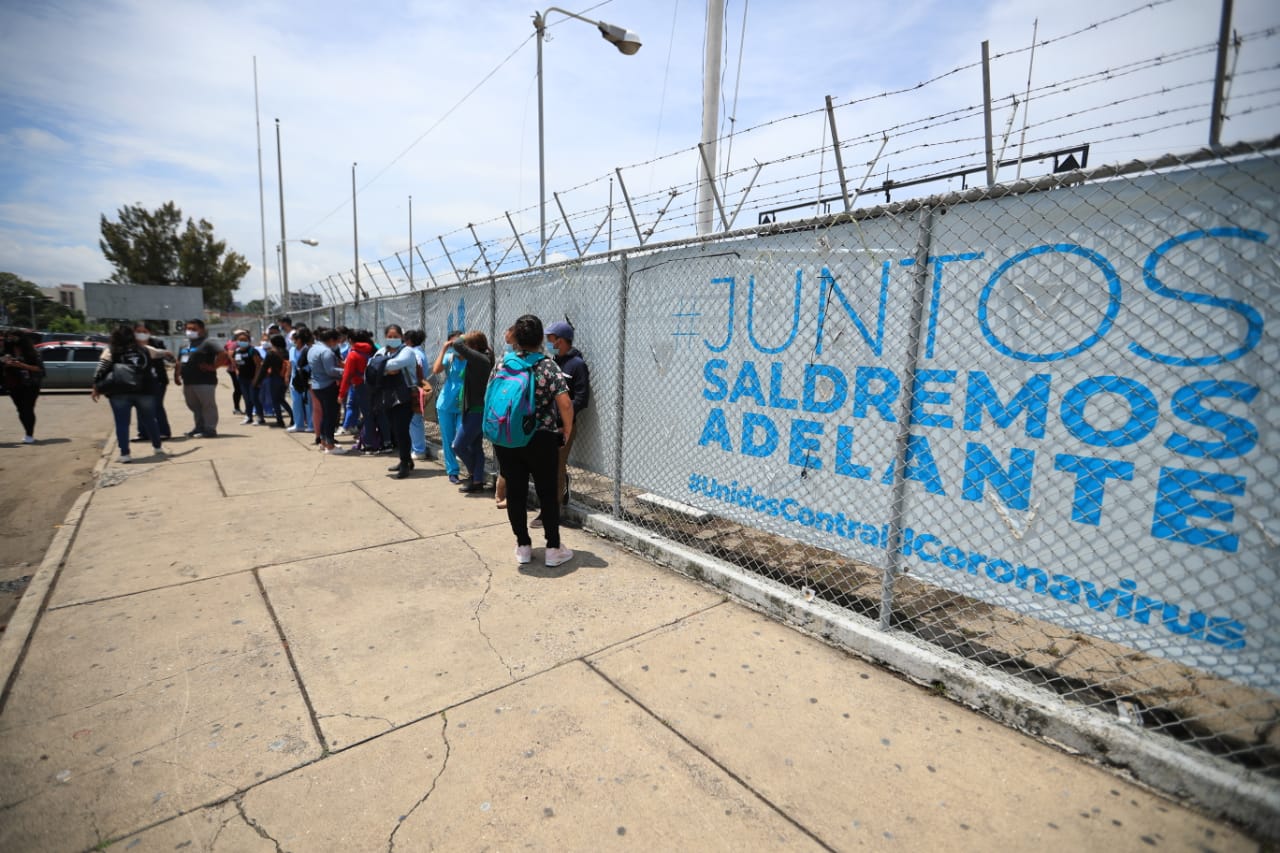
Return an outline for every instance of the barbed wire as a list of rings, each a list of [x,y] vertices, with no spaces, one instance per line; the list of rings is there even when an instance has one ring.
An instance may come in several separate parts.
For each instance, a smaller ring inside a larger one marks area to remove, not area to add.
[[[1207,122],[1210,104],[1198,98],[1186,103],[1185,96],[1197,88],[1208,92],[1214,78],[1203,75],[1165,82],[1172,68],[1189,68],[1217,51],[1216,41],[1187,46],[1043,83],[1028,90],[1045,117],[1027,124],[1020,162],[1042,161],[1042,149],[1087,144],[1096,150],[1115,142],[1137,140]],[[689,146],[587,179],[555,193],[547,248],[548,256],[575,256],[589,249],[598,252],[603,227],[615,232],[611,249],[635,247],[653,239],[687,232],[696,220],[698,178],[675,180],[658,189],[636,191],[613,179],[643,169],[670,168],[672,176],[685,173],[689,155],[697,156],[697,146]],[[864,195],[885,192],[904,182],[967,180],[962,172],[986,161],[985,136],[976,129],[968,134],[961,130],[984,113],[980,100],[858,133],[840,140],[845,170]],[[497,272],[523,268],[536,251],[536,233],[514,227],[538,207],[526,205],[458,228],[376,261],[452,279],[457,271]],[[823,187],[833,185],[828,141],[730,169],[716,175],[725,217],[830,203],[820,198]],[[1276,109],[1279,86],[1268,85],[1280,68],[1278,62],[1232,72],[1231,117],[1255,116]],[[961,64],[913,85],[833,103],[833,115],[870,102],[908,95],[982,63]],[[1068,32],[1036,41],[1037,48],[1058,44],[1175,1],[1154,0]],[[441,123],[529,42],[525,40],[453,107],[364,185],[373,183]],[[827,113],[826,106],[793,113],[734,132],[741,150],[750,133]],[[1106,98],[1090,99],[1091,91],[1109,95],[1118,80],[1160,74],[1155,86]],[[1234,36],[1235,51],[1246,45],[1275,42],[1280,27],[1270,26]],[[1010,125],[1026,97],[1013,94],[991,99],[992,114],[1008,115]],[[991,62],[1029,52],[1029,45],[996,54]],[[1152,108],[1125,115],[1115,115],[1118,110],[1147,104]],[[603,200],[607,185],[622,193],[622,199]],[[325,216],[326,220],[350,203],[349,199]],[[1044,113],[1043,107],[1061,102],[1063,107]],[[572,198],[581,204],[559,207]]]

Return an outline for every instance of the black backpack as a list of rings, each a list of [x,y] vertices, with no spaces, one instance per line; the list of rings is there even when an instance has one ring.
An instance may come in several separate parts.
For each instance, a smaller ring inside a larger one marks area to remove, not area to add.
[[[122,394],[151,393],[154,379],[151,369],[151,359],[144,349],[130,349],[121,356],[138,355],[131,361],[113,360],[106,371],[96,383],[99,392],[107,395]]]
[[[298,351],[297,363],[291,377],[291,385],[294,390],[300,393],[305,393],[310,389],[311,375],[311,370],[309,366],[309,353],[311,346],[307,345]]]
[[[369,358],[364,371],[364,382],[371,392],[380,391],[390,386],[390,379],[387,375],[386,369],[389,356],[380,353]],[[399,376],[395,376],[396,381],[402,381]]]

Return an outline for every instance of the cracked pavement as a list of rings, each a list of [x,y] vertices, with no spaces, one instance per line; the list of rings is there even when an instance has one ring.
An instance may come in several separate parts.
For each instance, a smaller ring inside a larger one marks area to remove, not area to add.
[[[388,476],[384,458],[320,456],[303,436],[228,424],[225,439],[181,442],[181,454],[127,479],[106,468],[112,486],[94,493],[0,711],[0,850],[81,850],[103,843],[122,850],[295,851],[508,848],[592,850],[623,841],[648,849],[847,849],[896,837],[911,846],[1147,849],[1145,837],[1175,848],[1252,849],[1249,837],[1093,768],[723,599],[723,595],[580,530],[566,533],[577,557],[556,571],[514,564],[505,516],[490,501],[461,498],[436,463],[421,464],[407,481]]]

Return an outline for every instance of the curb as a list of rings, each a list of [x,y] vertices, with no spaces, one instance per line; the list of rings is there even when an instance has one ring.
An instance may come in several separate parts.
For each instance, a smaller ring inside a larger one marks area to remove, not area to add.
[[[100,457],[91,474],[92,485],[76,499],[50,544],[38,569],[34,574],[0,640],[0,712],[4,707],[35,628],[51,594],[53,586],[77,533],[85,512],[109,460],[115,449],[114,431],[110,433]]]
[[[809,601],[790,588],[695,551],[626,522],[600,514],[583,513],[584,529],[618,542],[679,573],[722,590],[740,602],[768,616],[893,671],[925,687],[944,686],[947,697],[1026,734],[1062,746],[1110,768],[1126,771],[1131,777],[1175,799],[1189,802],[1212,815],[1224,817],[1270,840],[1280,839],[1280,787],[1259,774],[1169,739],[1132,728],[1097,710],[1069,705],[1017,679],[980,666],[898,631],[886,632],[870,620],[821,601]]]

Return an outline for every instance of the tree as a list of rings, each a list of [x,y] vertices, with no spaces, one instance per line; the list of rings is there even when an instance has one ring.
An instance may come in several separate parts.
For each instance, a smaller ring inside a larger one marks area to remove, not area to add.
[[[253,315],[272,315],[276,313],[280,303],[273,299],[268,299],[266,312],[263,309],[263,301],[260,299],[249,301],[244,307],[244,312]]]
[[[201,287],[205,304],[223,310],[229,309],[234,291],[251,268],[244,256],[234,252],[228,252],[225,241],[215,240],[213,225],[202,218],[198,225],[189,219],[179,242],[179,274],[182,282],[188,286]]]
[[[116,269],[110,280],[121,283],[201,287],[205,306],[224,310],[231,302],[231,295],[250,268],[244,256],[228,250],[225,242],[215,238],[213,225],[206,220],[186,220],[185,229],[179,232],[183,219],[182,212],[170,200],[153,212],[138,204],[119,208],[116,223],[100,216],[100,247],[105,257]]]
[[[35,284],[10,272],[0,272],[0,311],[4,316],[3,321],[9,325],[22,326],[32,325],[32,312],[36,329],[50,329],[56,324],[62,325],[79,323],[78,327],[66,331],[82,331],[85,327],[85,318],[82,312],[70,308],[44,295]]]

